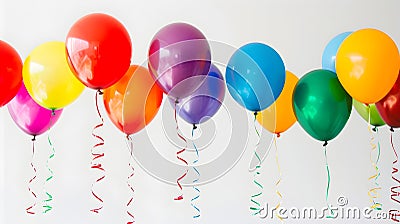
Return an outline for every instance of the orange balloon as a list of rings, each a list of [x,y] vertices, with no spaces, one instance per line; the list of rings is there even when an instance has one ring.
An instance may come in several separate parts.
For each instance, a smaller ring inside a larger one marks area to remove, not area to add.
[[[104,90],[103,98],[106,111],[109,117],[113,123],[119,130],[128,135],[136,133],[143,129],[146,125],[150,123],[157,113],[163,99],[163,92],[154,81],[147,69],[141,66],[135,65],[131,65],[125,75],[116,83],[110,87]]]
[[[288,129],[296,122],[296,118],[293,110],[292,103],[292,98],[294,89],[299,79],[292,73],[286,70],[286,78],[285,83],[283,89],[281,93],[275,102],[270,106],[257,115],[257,121],[267,130],[278,135]]]
[[[385,96],[393,86],[397,78],[400,66],[400,58],[398,49],[395,43],[388,35],[381,31],[374,29],[361,29],[349,35],[342,43],[338,50],[336,57],[336,70],[339,80],[346,91],[356,100],[367,104],[376,103]]]

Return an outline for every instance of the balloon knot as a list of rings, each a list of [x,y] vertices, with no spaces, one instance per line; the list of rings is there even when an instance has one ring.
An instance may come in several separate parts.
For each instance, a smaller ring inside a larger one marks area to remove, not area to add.
[[[324,147],[328,145],[328,142],[326,140],[323,145]]]
[[[255,118],[258,114],[258,111],[255,111],[254,114]]]
[[[98,89],[97,92],[99,95],[103,95],[103,93],[101,89]]]
[[[179,99],[176,99],[175,102],[175,104],[178,104],[179,103]]]
[[[33,135],[32,141],[35,141],[36,139],[36,135]]]
[[[196,124],[193,124],[193,130],[197,129],[197,128]]]
[[[280,133],[276,133],[278,139],[280,137]]]
[[[377,131],[377,127],[374,126],[372,129],[372,131],[376,132]]]
[[[52,111],[51,115],[54,116],[56,115],[55,110],[56,109],[52,109]]]
[[[394,131],[393,127],[390,127],[390,131],[393,132],[394,132]]]

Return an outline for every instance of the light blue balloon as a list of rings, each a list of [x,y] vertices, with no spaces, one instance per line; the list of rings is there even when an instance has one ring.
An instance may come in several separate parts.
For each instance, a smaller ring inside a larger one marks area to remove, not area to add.
[[[282,91],[285,82],[286,74],[285,67],[282,59],[278,53],[274,49],[267,45],[260,43],[249,43],[236,50],[229,60],[226,70],[226,80],[228,91],[235,101],[248,110],[256,112],[264,110],[276,100]]]
[[[322,68],[336,73],[335,63],[336,61],[336,55],[339,48],[341,44],[347,36],[348,36],[353,32],[344,32],[334,37],[326,46],[323,53],[322,58]]]

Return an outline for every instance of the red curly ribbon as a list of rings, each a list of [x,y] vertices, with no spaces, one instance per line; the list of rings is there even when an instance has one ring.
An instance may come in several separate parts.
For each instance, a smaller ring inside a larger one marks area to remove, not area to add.
[[[95,199],[97,199],[101,204],[99,207],[89,210],[95,213],[99,213],[99,212],[103,207],[103,199],[94,192],[94,185],[99,182],[103,180],[105,177],[105,170],[102,166],[101,162],[95,162],[97,161],[103,157],[104,157],[104,153],[103,152],[97,153],[94,152],[95,149],[104,145],[104,139],[100,136],[96,134],[95,135],[95,130],[103,126],[104,124],[104,120],[100,112],[98,105],[98,96],[103,94],[100,90],[96,92],[95,99],[96,107],[98,115],[101,121],[99,124],[95,125],[92,132],[92,136],[98,140],[100,141],[94,145],[91,151],[91,153],[93,157],[91,163],[91,168],[95,170],[99,170],[104,174],[96,180],[92,185],[91,188],[91,192]]]
[[[391,128],[390,142],[394,153],[396,158],[393,162],[392,165],[392,179],[395,181],[396,185],[396,186],[391,187],[391,199],[399,204],[400,204],[400,198],[399,200],[400,194],[400,180],[394,176],[398,173],[399,169],[395,166],[398,162],[398,155],[395,149],[393,142],[393,128]],[[389,211],[390,217],[392,220],[396,222],[400,222],[400,220],[397,218],[400,217],[400,210],[396,209],[393,209]]]
[[[133,206],[133,203],[134,199],[133,195],[135,191],[133,187],[130,183],[130,179],[134,176],[134,172],[135,170],[132,163],[133,159],[133,148],[134,150],[133,140],[131,136],[129,135],[126,136],[130,155],[130,160],[128,166],[130,167],[131,171],[130,175],[127,178],[127,185],[128,187],[131,191],[132,196],[131,196],[126,205],[127,209],[127,213],[129,217],[130,217],[132,221],[127,222],[127,224],[131,224],[135,223],[135,218],[132,212],[130,210],[129,212],[129,207]]]
[[[180,134],[180,130],[178,124],[177,118],[177,114],[176,107],[178,102],[176,99],[174,106],[174,117],[176,125],[176,131],[179,138],[185,142],[185,147],[176,153],[177,157],[177,159],[181,161],[187,166],[188,166],[188,162],[179,155],[183,153],[186,151],[187,144],[187,141],[185,137],[184,139],[184,136]],[[183,200],[183,193],[182,193],[183,189],[181,183],[180,183],[183,178],[187,175],[188,171],[188,169],[186,169],[186,170],[177,180],[177,185],[179,188],[182,194],[178,196],[173,199],[176,200]]]
[[[26,209],[27,214],[31,214],[34,215],[35,213],[36,212],[32,211],[36,205],[37,197],[36,193],[32,190],[30,186],[35,179],[36,179],[37,175],[36,176],[37,172],[35,165],[34,167],[33,161],[35,153],[35,140],[36,140],[35,136],[33,136],[32,143],[32,155],[30,165],[34,173],[33,177],[28,181],[28,190],[32,195],[34,197],[34,201],[32,205],[31,205],[27,208]]]

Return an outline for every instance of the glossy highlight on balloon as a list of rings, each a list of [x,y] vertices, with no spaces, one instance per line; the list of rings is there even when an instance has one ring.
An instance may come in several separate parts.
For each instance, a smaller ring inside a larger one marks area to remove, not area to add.
[[[70,104],[78,98],[83,91],[85,86],[74,76],[68,65],[65,48],[65,44],[62,42],[55,41],[53,42],[47,42],[36,47],[27,57],[23,66],[23,77],[24,83],[29,93],[36,102],[43,107],[51,110],[55,110],[63,108]]]
[[[293,109],[292,105],[292,101],[294,89],[299,79],[299,78],[289,71],[286,71],[286,78],[284,86],[282,92],[275,102],[256,116],[257,121],[267,130],[272,133],[279,134],[287,130],[296,122],[296,118]]]
[[[302,77],[301,77],[296,86],[293,95],[293,107],[297,120],[303,129],[314,138],[321,141],[328,141],[336,137],[344,127],[348,120],[352,109],[352,99],[341,85],[335,73],[328,70],[319,69],[309,72]]]
[[[226,70],[226,83],[230,94],[234,99],[238,103],[249,111],[260,111],[265,109],[269,106],[279,97],[284,85],[286,72],[283,61],[279,54],[271,47],[262,43],[249,43],[239,48],[230,58]]]
[[[21,130],[30,135],[35,136],[41,135],[54,125],[60,117],[62,110],[55,110],[53,115],[53,111],[48,109],[44,108],[35,102],[28,93],[24,85],[21,86],[17,94],[10,102],[7,106],[9,113],[11,117],[15,123]]]
[[[136,133],[143,129],[148,124],[149,124],[156,115],[161,105],[163,98],[163,91],[157,86],[146,68],[136,65],[132,65],[121,79],[114,85],[104,90],[103,97],[104,105],[108,116],[116,127],[122,132],[128,135]]]
[[[339,80],[345,89],[352,97],[360,102],[368,104],[375,103],[382,99],[390,90],[396,81],[400,67],[400,58],[398,49],[394,41],[388,35],[381,31],[369,28],[356,31],[349,35],[343,42],[338,50],[336,58],[336,70]]]
[[[217,113],[222,104],[225,94],[225,82],[223,77],[221,73],[217,67],[212,64],[209,72],[205,79],[197,89],[189,96],[179,101],[176,105],[176,110],[179,116],[187,122],[191,124],[199,124],[205,122]],[[172,106],[175,106],[175,100],[168,98]]]
[[[205,78],[209,71],[211,63],[211,53],[209,44],[202,32],[192,25],[185,23],[172,23],[159,30],[154,36],[150,43],[148,54],[148,64],[149,70],[156,82],[167,95],[175,99],[181,99],[187,97],[197,89]]]
[[[17,93],[22,83],[22,61],[18,53],[12,46],[5,42],[0,40],[0,107],[6,105]]]
[[[400,127],[400,71],[399,74],[395,83],[387,95],[378,102],[376,103],[376,107],[378,111],[384,122],[391,127],[396,128]]]
[[[116,19],[110,15],[99,13],[92,13],[81,18],[72,25],[67,35],[66,42],[66,46],[69,63],[77,78],[86,86],[93,89],[104,89],[109,87],[118,81],[126,72],[129,68],[132,54],[132,43],[128,32],[123,25]]]

